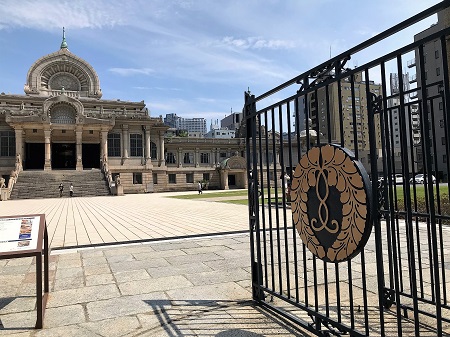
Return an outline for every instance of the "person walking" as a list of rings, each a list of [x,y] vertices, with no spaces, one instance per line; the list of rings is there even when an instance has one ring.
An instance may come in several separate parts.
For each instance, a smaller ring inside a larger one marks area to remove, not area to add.
[[[198,183],[198,194],[202,194],[202,185],[200,181]]]
[[[69,190],[70,194],[70,197],[73,197],[73,185],[71,182]]]
[[[63,193],[64,187],[62,183],[60,183],[59,188],[60,197],[62,197]]]

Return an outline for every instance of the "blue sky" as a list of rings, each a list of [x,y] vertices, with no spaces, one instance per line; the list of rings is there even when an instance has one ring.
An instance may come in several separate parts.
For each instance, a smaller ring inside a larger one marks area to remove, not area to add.
[[[0,92],[23,95],[23,87],[28,69],[38,58],[58,50],[61,42],[62,26],[66,27],[66,37],[70,51],[90,63],[99,76],[104,99],[117,99],[135,101],[144,100],[153,117],[173,112],[182,117],[202,117],[207,119],[208,128],[211,120],[220,119],[232,111],[241,111],[245,92],[249,87],[251,92],[258,95],[327,60],[331,54],[336,55],[439,2],[431,0],[385,0],[371,1],[341,0],[159,0],[0,0]],[[424,22],[349,61],[348,66],[363,65],[368,57],[377,56],[413,41],[414,34],[428,27],[438,19],[432,17]]]

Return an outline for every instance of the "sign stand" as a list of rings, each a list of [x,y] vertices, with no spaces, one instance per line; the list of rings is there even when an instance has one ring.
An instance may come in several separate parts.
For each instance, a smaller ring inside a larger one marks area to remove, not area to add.
[[[46,223],[44,214],[35,214],[33,215],[25,215],[4,217],[0,217],[0,260],[5,259],[32,257],[36,257],[36,296],[37,318],[35,328],[40,330],[43,326],[44,315],[49,291],[49,259],[48,236]],[[42,262],[44,262],[44,286],[42,283]],[[44,261],[42,261],[42,255],[44,255]]]

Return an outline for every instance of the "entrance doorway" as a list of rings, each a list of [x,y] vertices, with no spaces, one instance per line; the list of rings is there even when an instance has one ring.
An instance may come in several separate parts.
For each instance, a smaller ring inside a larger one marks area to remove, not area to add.
[[[100,168],[100,144],[82,144],[82,160],[83,168],[85,169],[96,168]]]
[[[52,143],[52,169],[75,169],[76,165],[76,144],[72,143]]]
[[[233,174],[229,174],[228,177],[228,184],[229,188],[234,187],[235,187],[236,183],[236,176]]]
[[[45,144],[43,143],[26,143],[25,146],[25,159],[24,168],[27,169],[44,169],[45,157]]]

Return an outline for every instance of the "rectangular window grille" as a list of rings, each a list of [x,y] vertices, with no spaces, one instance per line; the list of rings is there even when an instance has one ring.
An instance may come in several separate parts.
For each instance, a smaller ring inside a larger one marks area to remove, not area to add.
[[[210,173],[203,173],[203,181],[209,181],[210,179]]]
[[[142,157],[143,155],[143,145],[142,134],[130,134],[130,155],[133,157]]]
[[[174,153],[170,152],[169,151],[166,155],[166,163],[171,164],[175,164],[176,162],[176,157]]]
[[[170,174],[168,175],[169,181],[169,183],[172,184],[176,184],[176,174]]]
[[[158,158],[157,151],[157,147],[155,143],[153,142],[151,142],[151,157],[152,159],[156,159]]]
[[[210,159],[210,154],[208,153],[201,153],[200,158],[201,156],[201,162],[202,164],[206,164],[210,162],[209,157]]]
[[[225,152],[220,152],[220,158],[226,158],[227,157],[227,153]]]
[[[184,153],[184,158],[183,163],[186,164],[193,164],[194,162],[193,153]]]
[[[153,173],[153,183],[154,185],[158,184],[158,175],[155,173]]]
[[[133,184],[142,184],[142,173],[133,173]]]
[[[16,155],[15,140],[15,133],[12,131],[3,131],[1,132],[0,133],[0,156],[11,157],[15,156]]]
[[[111,157],[120,157],[121,155],[121,149],[120,142],[121,142],[120,138],[121,138],[120,134],[114,133],[110,133],[112,134],[108,134],[107,144],[108,146],[108,156]]]
[[[194,174],[192,173],[187,173],[186,176],[186,183],[194,183]]]

